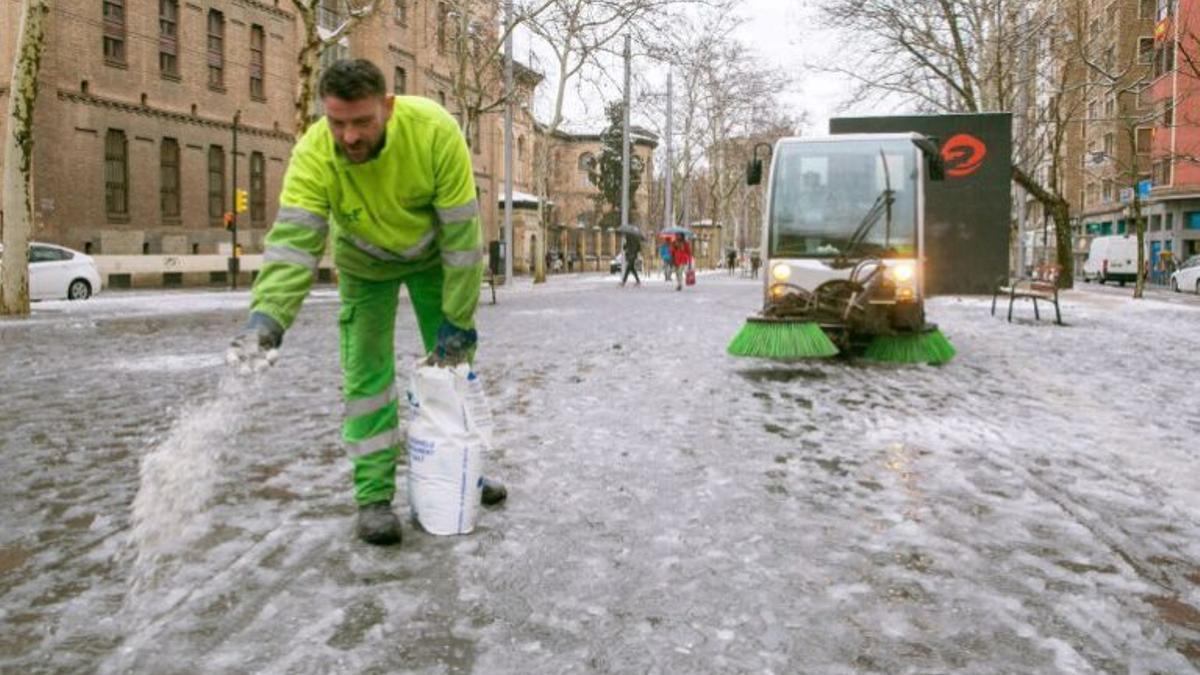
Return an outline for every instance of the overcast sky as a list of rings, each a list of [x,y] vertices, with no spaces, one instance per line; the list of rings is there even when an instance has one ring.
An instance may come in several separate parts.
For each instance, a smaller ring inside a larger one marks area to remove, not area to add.
[[[781,98],[797,116],[804,111],[808,111],[810,122],[804,133],[822,134],[827,132],[828,118],[835,115],[835,108],[844,99],[845,83],[833,77],[805,72],[802,65],[818,61],[837,47],[829,31],[816,24],[812,0],[742,0],[737,11],[747,20],[734,34],[755,50],[766,64],[792,73],[796,85]],[[577,94],[571,91],[567,97],[567,129],[597,131],[604,125],[602,105],[597,102],[593,89]],[[548,75],[539,92],[538,118],[549,120],[554,88],[550,61],[530,53],[529,39],[522,35],[515,47],[519,60],[533,62],[535,67]],[[665,91],[666,70],[655,64],[635,61],[634,71],[643,75],[651,88]],[[620,95],[619,80],[606,85],[602,98],[609,100]],[[613,77],[620,79],[620,66],[614,63]]]
[[[807,133],[822,134],[827,131],[827,119],[835,114],[834,109],[843,99],[845,85],[835,78],[822,74],[804,73],[802,67],[805,62],[817,62],[836,46],[829,31],[816,24],[815,13],[810,7],[813,3],[802,0],[742,0],[740,11],[747,21],[736,33],[766,60],[781,69],[792,72],[796,81],[795,90],[784,99],[797,111],[808,110],[811,120]]]

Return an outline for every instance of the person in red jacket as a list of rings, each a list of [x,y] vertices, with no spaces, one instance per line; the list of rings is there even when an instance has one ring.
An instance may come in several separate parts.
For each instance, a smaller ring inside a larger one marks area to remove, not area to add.
[[[677,235],[673,240],[670,248],[672,260],[676,273],[676,290],[678,291],[682,289],[686,272],[690,267],[693,260],[691,247],[684,235]]]

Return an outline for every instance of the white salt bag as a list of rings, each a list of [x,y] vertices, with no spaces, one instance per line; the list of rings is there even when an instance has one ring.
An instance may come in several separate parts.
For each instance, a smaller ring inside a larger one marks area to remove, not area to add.
[[[410,411],[407,433],[408,470],[408,497],[412,516],[426,531],[436,535],[469,534],[475,527],[480,509],[483,454],[490,446],[491,420],[480,382],[466,363],[451,367],[428,366],[423,360],[415,368],[410,379],[407,397]]]

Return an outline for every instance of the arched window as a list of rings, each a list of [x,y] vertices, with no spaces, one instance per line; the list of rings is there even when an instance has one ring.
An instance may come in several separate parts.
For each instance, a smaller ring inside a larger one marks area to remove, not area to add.
[[[522,135],[517,138],[514,171],[514,177],[517,182],[523,182],[525,173],[524,169],[525,151],[525,136]]]
[[[582,188],[589,188],[593,185],[590,180],[589,173],[595,165],[595,158],[593,154],[589,152],[585,152],[580,155],[578,159],[578,165],[579,177],[578,186]]]

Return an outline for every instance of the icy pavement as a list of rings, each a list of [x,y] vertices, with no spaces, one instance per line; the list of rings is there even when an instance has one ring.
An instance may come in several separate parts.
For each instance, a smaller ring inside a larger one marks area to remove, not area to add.
[[[497,444],[490,470],[510,485],[508,506],[485,513],[475,535],[438,539],[407,527],[401,548],[377,549],[355,542],[348,465],[340,447],[335,292],[321,289],[286,339],[280,364],[257,382],[226,377],[219,356],[244,316],[245,293],[108,294],[86,303],[39,303],[34,320],[0,325],[0,672],[525,673],[852,673],[1189,673],[1200,665],[1200,349],[1200,301],[1134,302],[1113,293],[1072,292],[1064,303],[1065,327],[1033,322],[1030,306],[1017,307],[1017,324],[989,316],[985,298],[938,298],[930,311],[960,352],[949,366],[900,368],[839,360],[792,366],[731,359],[723,348],[758,301],[755,283],[710,275],[680,294],[658,280],[621,290],[612,276],[556,278],[546,288],[502,290],[499,304],[480,309],[480,366],[496,412]],[[398,328],[401,364],[417,355],[414,321],[403,311]]]

